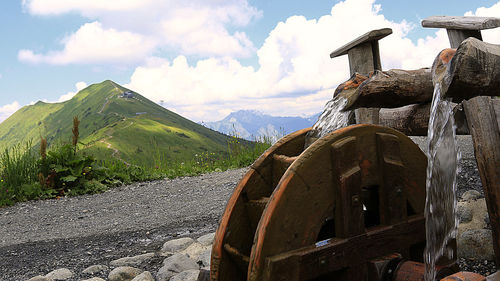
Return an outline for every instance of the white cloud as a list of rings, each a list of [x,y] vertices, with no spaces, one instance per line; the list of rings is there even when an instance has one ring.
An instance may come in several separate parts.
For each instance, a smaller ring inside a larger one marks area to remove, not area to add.
[[[71,92],[71,91],[66,94],[62,95],[57,101],[58,102],[63,102],[69,100],[73,97],[80,91],[87,87],[87,83],[80,81],[75,84],[76,90],[75,92]]]
[[[371,29],[390,27],[394,33],[380,41],[381,58],[384,69],[393,68],[413,69],[430,66],[439,51],[448,46],[446,32],[437,31],[435,36],[421,39],[415,44],[409,39],[405,37],[412,26],[406,22],[394,22],[387,19],[380,13],[380,6],[375,4],[373,0],[349,0],[336,4],[329,15],[309,20],[302,16],[293,16],[275,26],[257,53],[259,64],[259,69],[243,66],[234,58],[212,58],[200,60],[194,65],[189,65],[184,56],[179,56],[172,61],[164,61],[137,67],[132,76],[128,87],[157,102],[163,100],[166,107],[197,121],[211,121],[221,119],[227,113],[227,109],[258,109],[267,113],[278,115],[306,115],[321,111],[325,103],[332,97],[334,87],[349,78],[349,70],[347,56],[333,59],[329,59],[330,52]]]
[[[230,32],[228,28],[246,26],[253,19],[259,17],[263,14],[248,4],[247,0],[209,0],[180,1],[174,0],[123,0],[111,1],[89,0],[23,0],[23,7],[30,13],[36,15],[58,15],[72,12],[77,13],[94,21],[81,26],[78,30],[63,41],[64,47],[62,51],[51,51],[45,54],[39,54],[34,50],[20,50],[17,57],[22,61],[55,64],[86,63],[103,63],[114,62],[129,63],[144,60],[154,51],[172,51],[201,57],[214,56],[248,57],[255,52],[255,48],[244,32],[238,31]]]
[[[470,11],[465,14],[466,16],[470,16],[493,17],[498,17],[500,14],[500,2],[499,2],[489,7],[483,7],[477,8],[475,12]],[[481,30],[482,36],[484,41],[487,42],[495,44],[500,44],[500,28],[495,28],[493,29]]]
[[[47,54],[37,54],[30,50],[20,50],[18,54],[18,59],[25,62],[36,63],[63,64],[78,63],[87,64],[113,62],[119,64],[130,62],[136,62],[141,60],[152,52],[154,45],[152,41],[140,35],[125,31],[118,31],[114,29],[104,29],[98,21],[83,25],[80,29],[63,40],[64,49],[60,51],[54,51]]]
[[[142,6],[149,1],[145,0],[115,0],[111,1],[89,0],[23,0],[22,2],[24,7],[26,7],[29,12],[33,14],[44,15],[56,15],[71,12],[80,12],[83,14],[93,14],[99,11],[124,11],[136,9]]]
[[[4,105],[5,106],[0,106],[0,123],[2,122],[19,109],[21,108],[20,104],[16,101],[15,101],[10,104]]]

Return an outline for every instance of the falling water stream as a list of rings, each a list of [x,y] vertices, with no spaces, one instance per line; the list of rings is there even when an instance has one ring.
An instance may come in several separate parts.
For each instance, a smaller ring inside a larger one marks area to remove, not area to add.
[[[325,109],[319,117],[317,122],[313,126],[311,132],[311,136],[318,138],[322,137],[333,131],[347,126],[349,119],[350,111],[340,111],[347,104],[348,100],[342,97],[338,96],[331,100],[325,105]]]
[[[428,149],[427,153],[428,159],[426,187],[426,204],[425,208],[426,228],[426,238],[427,242],[424,254],[425,268],[425,281],[434,281],[436,277],[435,264],[442,258],[453,259],[453,249],[451,245],[456,236],[458,221],[455,214],[457,209],[456,192],[456,176],[458,172],[458,163],[460,159],[460,155],[456,138],[452,103],[447,100],[442,100],[439,83],[436,83],[431,107],[431,111],[428,129]],[[350,111],[342,112],[341,110],[347,103],[347,98],[337,97],[327,103],[323,112],[313,127],[312,137],[322,137],[333,131],[348,126]]]
[[[426,189],[426,203],[425,207],[426,229],[426,248],[424,253],[425,269],[425,281],[434,281],[436,277],[436,272],[435,267],[438,260],[443,257],[453,259],[453,250],[450,244],[456,236],[458,221],[456,215],[457,206],[456,193],[456,176],[458,172],[458,163],[460,158],[460,154],[455,133],[455,127],[453,115],[453,107],[450,101],[441,99],[440,84],[436,83],[431,107],[431,111],[428,129],[428,149],[427,153],[428,159]]]

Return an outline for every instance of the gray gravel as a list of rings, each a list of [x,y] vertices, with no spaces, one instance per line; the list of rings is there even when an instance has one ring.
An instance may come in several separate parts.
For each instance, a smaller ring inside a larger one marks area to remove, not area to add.
[[[115,188],[102,194],[90,195],[55,200],[31,201],[0,209],[0,281],[24,280],[39,274],[45,274],[60,267],[66,267],[78,272],[91,265],[101,263],[107,264],[111,260],[148,251],[158,250],[163,242],[179,235],[196,236],[214,231],[228,199],[234,188],[247,169],[240,169],[198,176],[139,183]]]
[[[24,280],[39,274],[45,274],[57,268],[64,267],[72,269],[76,274],[72,280],[80,280],[79,272],[92,264],[107,264],[114,259],[158,250],[165,241],[180,235],[195,237],[215,230],[230,194],[247,169],[240,169],[217,173],[213,173],[195,177],[190,177],[139,183],[115,188],[105,193],[53,200],[27,202],[0,209],[0,281]],[[483,193],[474,157],[471,136],[458,136],[462,155],[462,170],[458,179],[459,195],[471,188]],[[161,265],[161,259],[153,259],[148,266],[148,270],[157,270]],[[425,151],[425,137],[411,137]]]

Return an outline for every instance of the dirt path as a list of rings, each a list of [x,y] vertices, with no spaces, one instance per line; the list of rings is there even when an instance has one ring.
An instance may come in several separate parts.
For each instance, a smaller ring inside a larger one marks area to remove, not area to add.
[[[113,150],[112,157],[113,157],[119,160],[125,164],[125,165],[129,166],[132,165],[120,157],[120,151],[112,146],[113,145],[106,140],[108,140],[114,137],[110,134],[112,133],[106,133],[107,135],[107,137],[103,139],[99,140],[99,142],[104,143],[106,146],[106,148]],[[129,124],[122,128],[126,128],[134,124],[134,123],[132,120]]]
[[[213,173],[195,177],[189,177],[140,183],[120,187],[101,194],[82,196],[57,200],[34,201],[18,204],[11,207],[0,209],[0,281],[24,280],[59,267],[68,267],[78,272],[91,265],[151,249],[157,249],[165,241],[177,235],[191,235],[195,236],[214,231],[227,201],[234,188],[247,169],[240,169],[217,173]]]

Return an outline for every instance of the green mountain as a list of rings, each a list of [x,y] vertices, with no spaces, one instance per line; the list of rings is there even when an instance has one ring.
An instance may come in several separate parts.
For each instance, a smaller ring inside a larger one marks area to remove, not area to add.
[[[80,91],[70,100],[60,103],[45,103],[40,101],[33,105],[26,106],[22,108],[0,124],[0,150],[32,139],[34,145],[39,143],[40,136],[46,137],[49,145],[62,141],[70,141],[73,116],[77,116],[80,120],[80,149],[96,155],[101,159],[117,158],[129,163],[154,165],[154,161],[165,161],[191,159],[194,155],[206,152],[213,153],[225,153],[229,137],[193,122],[160,106],[144,97],[109,80],[92,85]]]

